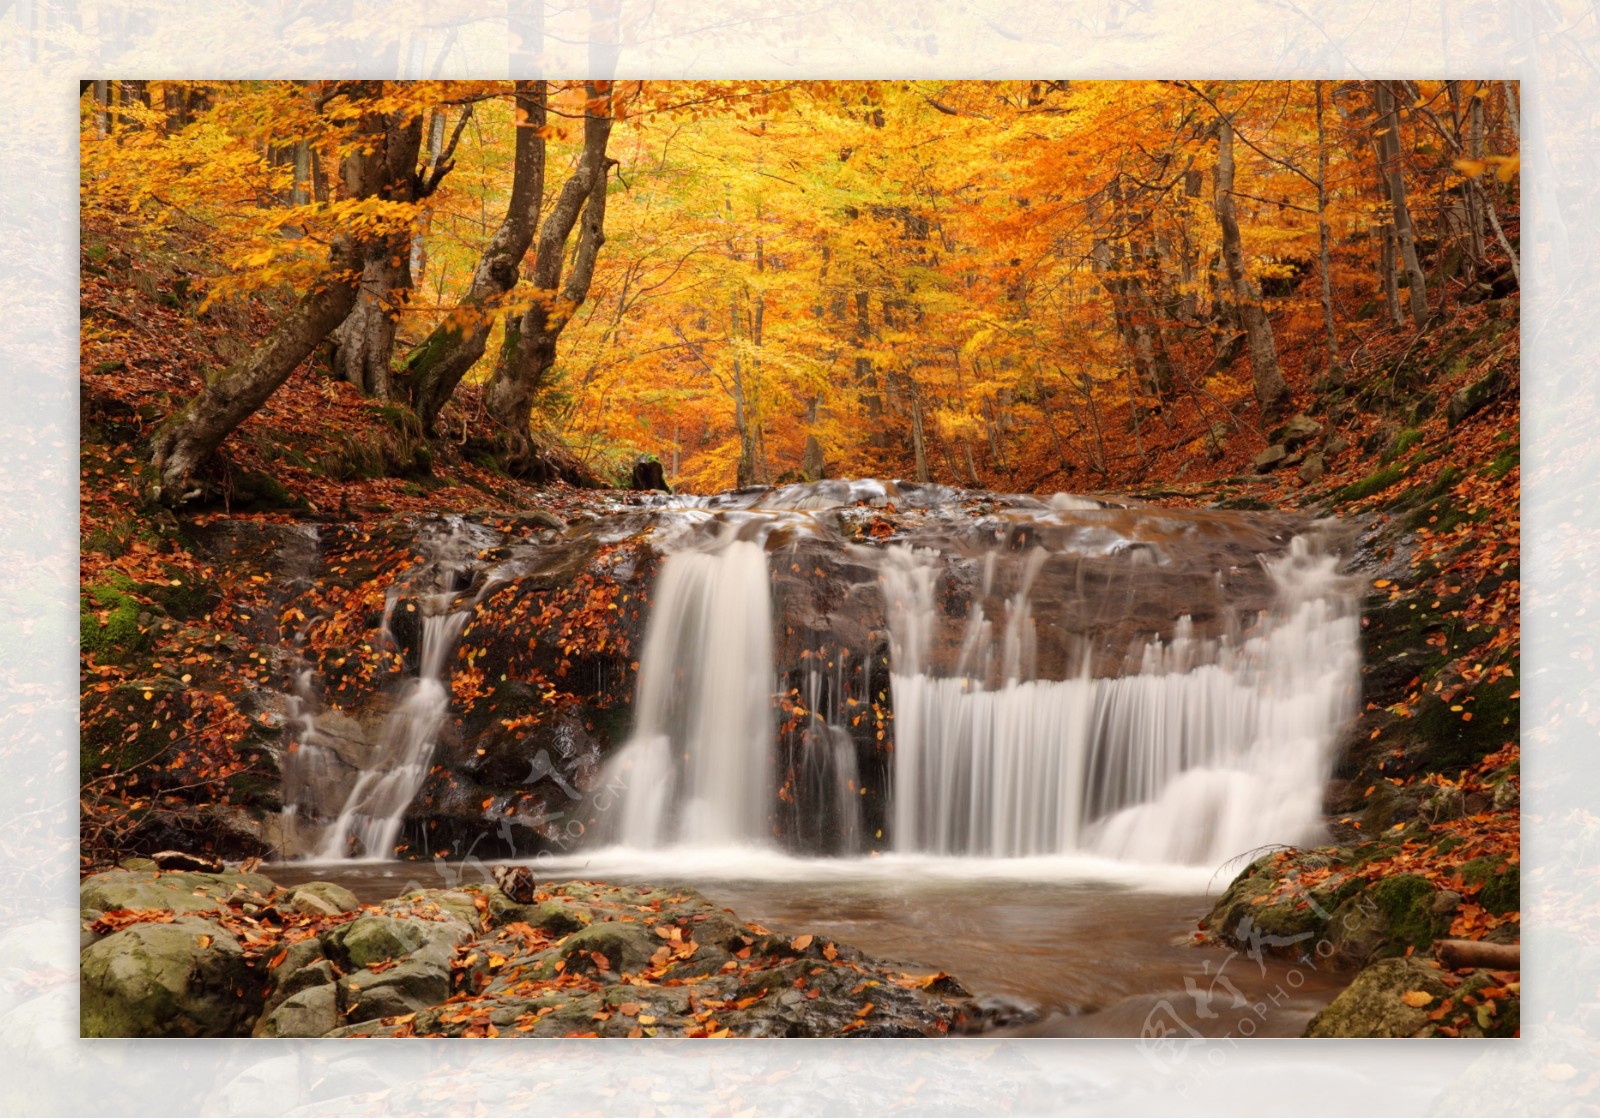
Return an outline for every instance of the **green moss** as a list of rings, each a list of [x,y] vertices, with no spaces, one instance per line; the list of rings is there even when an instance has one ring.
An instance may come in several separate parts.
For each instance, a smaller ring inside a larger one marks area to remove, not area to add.
[[[256,510],[291,509],[306,509],[305,500],[287,489],[276,478],[264,472],[250,471],[240,471],[230,477],[228,483],[228,503],[232,508]]]
[[[1394,439],[1381,455],[1380,464],[1387,465],[1396,460],[1421,442],[1423,436],[1421,431],[1416,428],[1408,428],[1398,433]]]
[[[180,569],[168,567],[170,579],[164,583],[147,584],[140,587],[172,620],[185,621],[203,617],[220,602],[220,590],[214,581]]]
[[[1378,881],[1366,894],[1386,921],[1389,934],[1388,942],[1380,952],[1385,955],[1401,955],[1408,946],[1420,950],[1428,948],[1434,939],[1448,929],[1448,918],[1433,912],[1431,904],[1437,892],[1428,880],[1416,875],[1400,875]]]
[[[1460,868],[1461,879],[1469,885],[1480,887],[1476,896],[1477,903],[1493,915],[1520,911],[1520,866],[1497,857],[1486,856],[1469,861]]]
[[[1483,473],[1491,479],[1498,480],[1502,478],[1520,463],[1520,451],[1516,449],[1510,449],[1502,452],[1490,463],[1483,468]]]
[[[86,585],[80,595],[80,644],[83,651],[91,653],[99,660],[110,661],[122,660],[147,644],[148,636],[139,624],[139,616],[143,609],[141,603],[131,595],[136,585],[124,576],[112,574],[105,583]],[[99,618],[103,611],[110,611],[103,624]]]
[[[1225,498],[1217,503],[1215,507],[1219,509],[1253,511],[1268,511],[1274,508],[1270,504],[1252,496],[1237,496]]]
[[[1419,707],[1412,725],[1413,732],[1425,743],[1428,766],[1437,770],[1471,766],[1518,735],[1520,702],[1510,697],[1521,687],[1515,670],[1512,676],[1478,687],[1468,701],[1461,703],[1462,711],[1450,711],[1452,705],[1432,696],[1426,697]],[[1471,714],[1471,721],[1463,719],[1464,714]]]
[[[1359,500],[1384,491],[1400,481],[1408,472],[1407,468],[1399,464],[1391,464],[1368,476],[1343,488],[1334,495],[1335,502],[1345,502]]]

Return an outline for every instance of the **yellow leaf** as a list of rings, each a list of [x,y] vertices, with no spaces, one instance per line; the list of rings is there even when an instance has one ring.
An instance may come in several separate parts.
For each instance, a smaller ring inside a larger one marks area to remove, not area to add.
[[[1486,170],[1486,165],[1483,161],[1468,159],[1459,159],[1454,161],[1454,168],[1464,174],[1473,177],[1480,175]]]
[[[1509,182],[1516,177],[1520,170],[1520,155],[1512,155],[1500,161],[1496,171],[1496,178],[1503,183]]]
[[[1421,990],[1410,990],[1401,995],[1401,1001],[1409,1006],[1417,1008],[1429,1005],[1434,999],[1433,995]]]

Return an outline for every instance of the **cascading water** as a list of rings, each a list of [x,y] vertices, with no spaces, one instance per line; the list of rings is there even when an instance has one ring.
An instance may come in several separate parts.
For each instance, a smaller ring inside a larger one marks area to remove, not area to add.
[[[618,807],[594,832],[599,841],[638,847],[767,843],[775,833],[799,853],[865,854],[868,846],[921,855],[1006,857],[1087,854],[1140,863],[1213,864],[1267,843],[1307,841],[1319,831],[1322,790],[1336,733],[1354,708],[1360,661],[1354,582],[1305,521],[1293,532],[1269,518],[1113,506],[1059,495],[1047,504],[1014,497],[999,516],[957,508],[957,495],[927,487],[904,541],[885,547],[853,542],[852,502],[883,508],[895,495],[801,487],[745,499],[724,532],[765,518],[771,570],[784,573],[790,601],[770,587],[769,562],[749,532],[671,555],[663,568],[640,667],[636,733],[607,769],[607,783],[626,787]],[[817,607],[828,564],[852,566],[877,583],[882,629],[843,640],[850,621]],[[780,627],[833,638],[823,649],[786,653],[812,660],[773,663],[771,601]],[[858,795],[875,759],[886,805],[873,843]],[[776,736],[774,680],[792,680],[793,737]],[[871,680],[873,640],[887,644],[886,692]],[[874,740],[861,718],[875,698],[892,713]],[[1131,642],[1120,666],[1114,662],[1118,640]],[[700,510],[733,503],[715,497],[695,504]],[[854,662],[844,646],[867,646]]]
[[[443,669],[472,610],[450,609],[452,597],[449,593],[429,597],[423,608],[440,611],[424,614],[421,624],[420,667],[416,681],[384,725],[377,758],[360,776],[334,823],[328,829],[318,856],[327,860],[351,857],[390,858],[407,810],[424,782],[439,730],[448,712],[450,695]]]
[[[1341,574],[1336,530],[1293,515],[1167,509],[1058,495],[1048,500],[876,482],[831,482],[702,498],[640,497],[544,541],[508,536],[458,518],[429,523],[421,540],[424,562],[399,577],[384,614],[416,618],[416,671],[375,736],[342,711],[318,711],[307,676],[292,707],[298,749],[285,758],[285,828],[294,849],[327,859],[389,857],[427,777],[450,701],[449,665],[468,618],[491,590],[519,579],[566,580],[609,544],[633,541],[642,553],[663,552],[638,658],[633,731],[598,773],[542,803],[567,813],[564,833],[629,850],[762,847],[818,857],[885,853],[923,858],[1087,855],[1133,863],[1208,866],[1268,843],[1298,843],[1315,836],[1334,740],[1354,707],[1360,673],[1357,579]]]
[[[1314,555],[1306,538],[1296,537],[1287,556],[1267,563],[1278,599],[1243,640],[1197,638],[1187,617],[1179,620],[1171,640],[1147,643],[1137,672],[1097,679],[1087,669],[1063,680],[1019,679],[1016,630],[1030,622],[1026,591],[1039,567],[1031,562],[1024,588],[1012,601],[1005,642],[1006,674],[997,688],[963,675],[939,676],[922,669],[921,644],[933,609],[927,578],[907,578],[907,569],[932,562],[901,554],[885,568],[884,588],[902,657],[892,675],[895,721],[893,816],[895,849],[943,854],[1022,856],[1084,851],[1137,862],[1212,864],[1270,842],[1303,842],[1319,830],[1322,786],[1335,733],[1354,708],[1360,637],[1347,581],[1334,574],[1336,557]],[[969,620],[961,661],[968,660],[977,617]]]
[[[404,587],[416,595],[407,608],[419,614],[417,673],[385,721],[376,741],[352,749],[350,741],[335,745],[311,696],[309,669],[297,681],[293,716],[298,728],[296,748],[285,761],[285,823],[287,834],[315,830],[339,775],[354,764],[359,768],[332,821],[326,823],[314,845],[306,843],[315,860],[380,859],[392,857],[407,812],[426,778],[439,732],[449,711],[450,693],[447,665],[476,604],[492,585],[492,580],[479,580],[477,594],[466,593],[476,580],[472,560],[489,538],[480,527],[455,518],[430,526],[420,541],[425,560],[388,593],[381,629],[388,643],[393,646],[392,618]]]
[[[751,539],[720,539],[707,550],[679,552],[668,557],[661,570],[639,670],[635,734],[605,769],[602,787],[621,787],[620,804],[604,821],[602,834],[613,843],[652,848],[674,843],[720,845],[760,842],[770,837],[773,665],[771,586],[764,547]]]

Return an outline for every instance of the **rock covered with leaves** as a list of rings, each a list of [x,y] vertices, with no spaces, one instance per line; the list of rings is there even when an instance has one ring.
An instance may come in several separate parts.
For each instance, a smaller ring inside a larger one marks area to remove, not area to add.
[[[80,1022],[85,1036],[685,1036],[935,1036],[984,1028],[985,1014],[955,979],[939,971],[891,964],[811,933],[783,934],[742,920],[690,889],[554,882],[521,905],[490,884],[421,891],[366,906],[332,882],[283,888],[255,873],[170,873],[138,868],[93,875],[82,883],[84,935]]]

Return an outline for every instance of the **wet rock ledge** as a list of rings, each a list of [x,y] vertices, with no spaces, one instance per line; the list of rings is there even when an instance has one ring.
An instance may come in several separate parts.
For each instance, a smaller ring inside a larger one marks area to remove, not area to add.
[[[983,1029],[983,1014],[956,980],[945,974],[873,959],[847,945],[808,934],[780,934],[741,920],[688,888],[553,882],[520,906],[491,884],[414,892],[365,907],[346,889],[328,882],[286,888],[257,873],[162,872],[136,864],[82,881],[81,1026],[83,1036],[624,1036],[936,1036]]]

